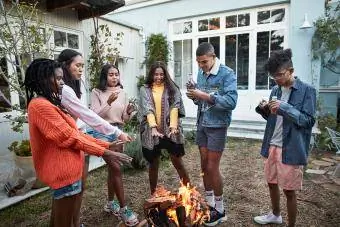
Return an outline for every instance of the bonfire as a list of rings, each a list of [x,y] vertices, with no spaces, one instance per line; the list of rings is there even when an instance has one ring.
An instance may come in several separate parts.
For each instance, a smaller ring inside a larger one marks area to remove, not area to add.
[[[156,191],[151,198],[147,199],[144,208],[146,217],[150,225],[157,227],[158,226],[179,226],[177,227],[197,226],[201,225],[203,222],[209,218],[209,210],[207,205],[205,201],[195,187],[191,187],[190,185],[183,185],[182,182],[177,193],[173,193],[162,186],[157,187]]]

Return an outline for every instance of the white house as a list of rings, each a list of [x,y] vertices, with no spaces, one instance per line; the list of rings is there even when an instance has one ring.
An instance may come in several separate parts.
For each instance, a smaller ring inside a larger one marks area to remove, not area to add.
[[[94,28],[92,16],[99,16],[112,11],[120,6],[124,5],[124,1],[118,0],[113,1],[109,0],[101,1],[85,1],[66,0],[62,1],[42,1],[39,7],[44,12],[43,19],[53,31],[49,40],[49,45],[54,47],[54,59],[64,49],[71,48],[83,54],[85,61],[85,68],[87,67],[87,62],[90,51],[90,35],[94,34]],[[144,41],[142,31],[140,27],[131,25],[125,25],[103,17],[99,17],[98,24],[107,24],[113,33],[122,32],[124,35],[122,40],[122,45],[118,46],[120,51],[118,65],[121,72],[123,85],[130,96],[137,96],[137,89],[136,85],[137,81],[136,77],[141,75],[144,47]],[[12,174],[14,170],[13,154],[9,152],[7,148],[12,141],[25,139],[28,138],[27,125],[24,128],[24,133],[16,133],[11,130],[10,122],[3,116],[12,112],[0,112],[0,209],[12,203],[12,201],[7,201],[7,197],[3,190],[4,183],[8,176]],[[85,69],[82,89],[83,94],[82,99],[88,103],[89,92],[87,88],[87,74]],[[12,90],[6,99],[10,101],[12,105],[19,104],[19,96]],[[4,80],[0,78],[0,90],[4,92],[8,86]],[[4,56],[0,56],[1,66],[10,69],[8,66]]]
[[[303,80],[318,87],[320,74],[319,62],[313,62],[311,56],[311,41],[313,34],[313,21],[324,14],[325,0],[213,0],[209,1],[201,0],[133,0],[126,1],[126,5],[107,16],[117,21],[127,21],[142,27],[146,35],[153,33],[164,33],[172,45],[172,59],[169,65],[171,74],[179,86],[183,89],[182,94],[185,94],[185,83],[189,80],[188,75],[192,74],[195,80],[198,69],[195,59],[195,50],[200,43],[207,41],[213,44],[217,55],[221,61],[236,71],[238,82],[238,89],[239,97],[237,106],[233,113],[233,120],[229,130],[229,136],[240,136],[256,138],[262,138],[264,125],[264,121],[254,110],[256,106],[263,97],[268,97],[270,90],[274,83],[267,76],[264,71],[263,66],[271,51],[286,48],[292,48],[295,74]],[[184,95],[187,116],[186,123],[195,122],[196,108]]]

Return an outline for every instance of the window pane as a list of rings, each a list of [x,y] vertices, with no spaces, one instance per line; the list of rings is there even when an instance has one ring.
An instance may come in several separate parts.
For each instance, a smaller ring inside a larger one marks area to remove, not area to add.
[[[180,88],[184,88],[187,81],[191,78],[187,75],[192,74],[192,41],[191,39],[189,40],[183,40],[183,59],[182,63],[183,73],[182,86],[180,86]]]
[[[239,34],[238,37],[237,61],[237,77],[238,89],[248,89],[248,79],[249,75],[248,71],[249,67],[249,34]]]
[[[260,11],[259,13],[258,11],[257,18],[257,22],[258,24],[262,24],[269,23],[270,21],[270,11]]]
[[[272,31],[271,32],[271,41],[270,50],[272,51],[279,50],[283,49],[284,41],[284,30],[274,30]]]
[[[175,83],[179,86],[183,85],[182,84],[181,78],[182,72],[182,41],[174,41],[173,45],[174,51],[174,75]]]
[[[208,29],[208,20],[207,19],[205,20],[200,20],[198,23],[198,31],[207,31]]]
[[[213,18],[209,19],[209,30],[219,30],[220,28],[220,18]]]
[[[182,23],[177,23],[173,24],[173,30],[174,34],[182,34]]]
[[[79,49],[79,39],[78,35],[73,34],[69,34],[68,32],[67,37],[68,43],[68,47],[74,49]]]
[[[225,64],[236,72],[236,35],[229,35],[231,36],[226,36],[225,43]]]
[[[227,16],[226,19],[226,28],[238,27],[237,26],[237,16],[235,15],[231,15],[233,16]]]
[[[219,36],[217,37],[211,37],[210,36],[209,41],[214,47],[216,56],[219,58],[220,58],[220,38]]]
[[[250,16],[247,12],[247,14],[242,14],[238,15],[238,27],[247,26],[251,25],[250,24]]]
[[[284,21],[285,13],[285,9],[276,9],[278,10],[273,10],[272,13],[271,18],[271,22],[280,22]]]
[[[184,26],[183,33],[191,33],[192,31],[192,22],[190,21],[188,22],[184,22]]]
[[[199,44],[203,43],[204,42],[209,42],[209,39],[207,38],[199,38],[198,40]]]
[[[0,113],[2,112],[6,112],[10,111],[11,104],[10,97],[10,91],[8,83],[6,82],[4,78],[0,75]],[[7,75],[7,65],[6,58],[0,58],[0,62],[1,72]]]
[[[60,47],[67,47],[66,40],[66,33],[64,32],[58,31],[54,31],[54,40],[55,46]]]
[[[269,56],[269,45],[270,33],[271,32],[268,31],[264,32],[258,32],[257,35],[257,43],[256,64],[256,89],[269,89],[268,85],[268,81],[269,79],[264,69],[264,66]]]

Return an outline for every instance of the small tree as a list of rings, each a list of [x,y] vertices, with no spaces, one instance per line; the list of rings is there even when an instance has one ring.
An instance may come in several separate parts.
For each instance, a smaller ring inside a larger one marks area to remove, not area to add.
[[[90,55],[88,61],[88,65],[90,85],[90,89],[92,89],[98,85],[99,80],[99,76],[102,66],[106,63],[110,63],[114,65],[116,64],[119,57],[120,52],[119,47],[122,46],[122,40],[124,36],[124,32],[119,32],[113,35],[107,24],[102,25],[98,25],[98,18],[93,18],[95,33],[91,35],[90,50]]]
[[[335,7],[336,8],[332,8],[328,5],[326,5],[326,9],[325,16],[318,19],[314,24],[316,28],[312,41],[312,49],[313,57],[321,60],[322,66],[327,68],[335,73],[340,74],[340,72],[335,70],[336,66],[336,62],[339,61],[339,57],[340,35],[340,3],[339,1]]]
[[[3,0],[0,0],[0,21],[1,25],[0,36],[0,56],[6,58],[6,64],[9,68],[6,70],[0,67],[0,77],[9,85],[9,89],[16,92],[18,94],[21,101],[21,105],[16,105],[12,106],[13,110],[19,111],[19,114],[15,116],[9,115],[4,116],[11,121],[12,128],[14,131],[21,132],[23,124],[25,121],[25,109],[26,99],[24,90],[22,87],[24,79],[24,73],[30,62],[37,57],[50,57],[52,52],[47,43],[50,37],[51,31],[43,20],[41,16],[43,13],[37,9],[37,3],[22,3],[18,1],[12,1],[8,4],[5,4]]]
[[[146,59],[145,61],[147,69],[148,70],[151,64],[156,61],[163,61],[166,65],[169,61],[170,51],[170,46],[166,37],[162,34],[152,34],[147,38],[146,45]]]

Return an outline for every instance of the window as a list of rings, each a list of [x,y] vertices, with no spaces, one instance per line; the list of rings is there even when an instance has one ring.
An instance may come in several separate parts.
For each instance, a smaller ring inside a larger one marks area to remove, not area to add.
[[[79,36],[75,34],[63,32],[61,31],[55,30],[54,33],[54,43],[56,47],[70,48],[75,49],[79,49]]]
[[[257,13],[257,24],[265,24],[272,23],[283,22],[284,21],[285,13],[285,9],[283,8],[279,9],[277,9],[271,10],[261,11]]]
[[[210,37],[200,38],[198,39],[199,43],[200,44],[204,42],[208,42],[212,44],[215,50],[215,53],[218,58],[220,58],[220,37],[218,36],[214,37]]]
[[[192,31],[192,22],[190,21],[186,21],[188,22],[175,23],[173,26],[173,33],[176,34],[180,34],[191,33]]]
[[[193,74],[192,73],[192,66],[193,62],[192,55],[192,41],[193,40],[190,39],[186,40],[173,41],[174,57],[174,78],[175,82],[179,87],[184,89],[186,83],[189,79],[189,75]]]
[[[273,31],[269,31],[259,32],[257,34],[257,42],[256,65],[256,89],[270,89],[276,84],[273,80],[268,77],[264,69],[264,66],[266,62],[269,57],[271,51],[273,51],[283,49],[284,35],[284,31],[282,30],[271,30]]]
[[[225,17],[226,21],[226,23],[225,27],[228,28],[241,27],[245,26],[249,26],[250,24],[250,14],[248,13],[244,13],[246,14],[242,14],[227,16]]]
[[[249,89],[248,88],[249,66],[249,33],[245,33],[247,34],[229,35],[225,37],[225,64],[229,67],[233,69],[237,77],[238,89],[243,90]]]
[[[7,62],[5,57],[1,57],[3,58],[0,58],[0,65],[1,69],[0,74],[0,113],[4,112],[8,112],[11,104],[10,97],[10,92],[9,85],[3,77],[2,75],[4,74],[7,75]]]
[[[213,18],[201,20],[198,21],[198,31],[202,31],[215,30],[219,30],[220,28],[220,19],[218,16],[217,18]]]

